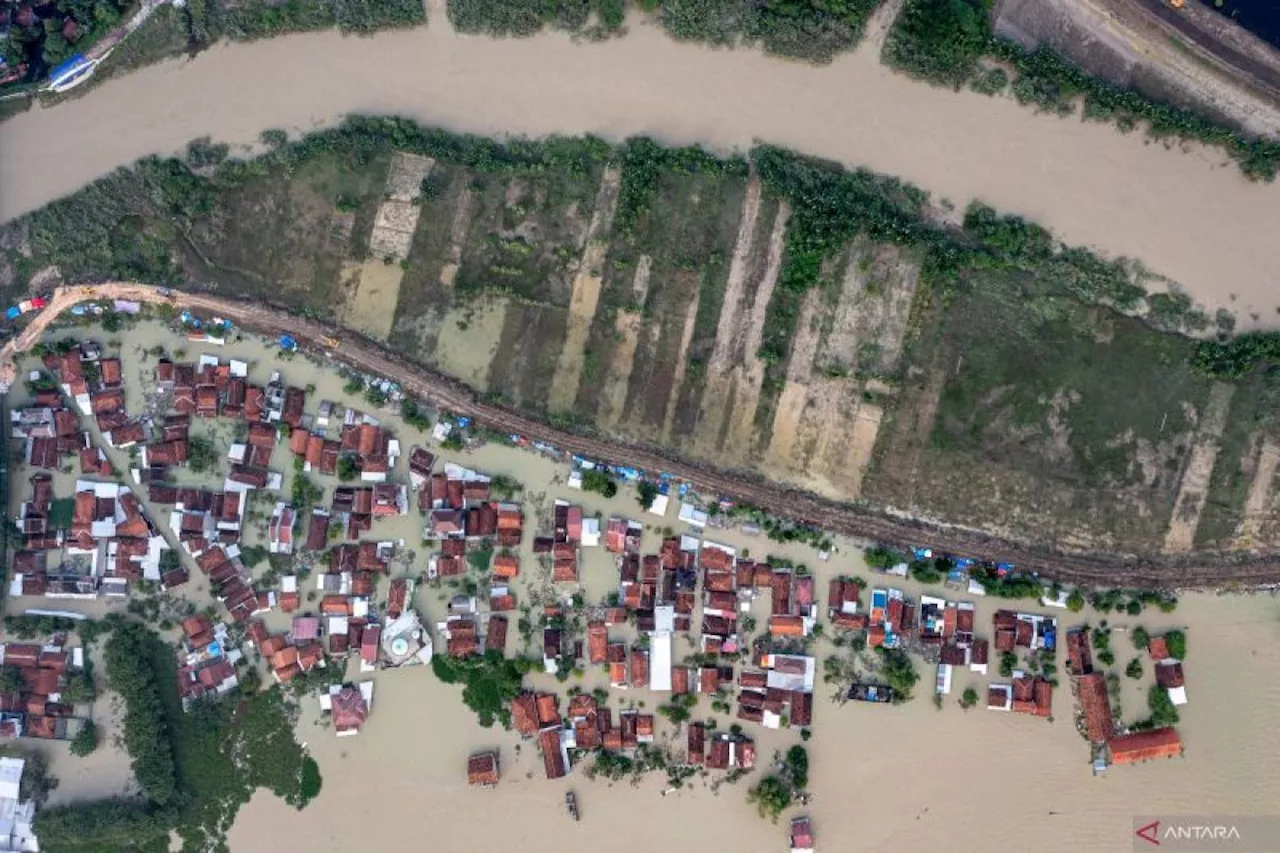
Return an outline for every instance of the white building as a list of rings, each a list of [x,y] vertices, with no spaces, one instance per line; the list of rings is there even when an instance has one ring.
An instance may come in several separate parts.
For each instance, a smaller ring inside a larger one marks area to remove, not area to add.
[[[32,826],[36,807],[34,801],[22,801],[20,797],[20,786],[25,764],[24,759],[4,757],[0,759],[0,853],[36,853],[40,849]]]

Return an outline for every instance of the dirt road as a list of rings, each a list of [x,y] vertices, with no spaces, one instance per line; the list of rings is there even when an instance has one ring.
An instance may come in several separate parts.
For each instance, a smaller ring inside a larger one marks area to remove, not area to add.
[[[589,457],[667,473],[690,482],[705,493],[724,495],[763,507],[773,513],[818,525],[827,530],[885,543],[902,545],[925,544],[944,551],[1006,562],[1064,582],[1097,585],[1194,588],[1280,583],[1280,554],[1238,561],[1217,553],[1123,558],[1116,555],[1065,555],[1022,543],[1008,542],[974,531],[955,529],[890,515],[867,507],[843,505],[737,472],[722,470],[676,458],[662,448],[559,430],[500,405],[484,402],[466,385],[408,360],[384,346],[343,328],[293,314],[276,306],[177,291],[167,292],[144,284],[118,283],[58,288],[46,309],[16,338],[0,349],[0,370],[12,377],[15,357],[31,347],[59,314],[83,299],[124,299],[157,303],[164,302],[205,315],[220,315],[250,330],[272,335],[288,333],[310,348],[326,349],[320,341],[336,340],[339,346],[328,351],[333,360],[399,382],[406,392],[433,405],[505,433],[515,433]]]

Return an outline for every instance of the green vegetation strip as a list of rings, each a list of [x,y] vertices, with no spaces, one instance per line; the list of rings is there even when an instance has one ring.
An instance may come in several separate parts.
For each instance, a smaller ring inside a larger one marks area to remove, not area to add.
[[[1191,111],[1152,100],[1135,91],[1114,86],[1088,74],[1044,45],[1029,51],[1008,40],[995,37],[991,29],[991,0],[908,0],[886,41],[882,58],[893,67],[930,82],[955,88],[968,85],[985,94],[996,94],[1009,85],[1018,102],[1061,115],[1072,114],[1081,100],[1085,120],[1110,122],[1126,132],[1145,122],[1149,136],[1197,141],[1223,147],[1245,175],[1254,180],[1273,180],[1280,166],[1280,142],[1250,137]],[[1004,68],[1012,69],[1011,80]]]
[[[528,36],[550,27],[597,39],[624,34],[628,7],[656,13],[658,22],[672,38],[723,47],[758,46],[772,54],[825,63],[858,44],[868,18],[883,0],[634,0],[448,0],[448,18],[457,31],[502,36]]]
[[[167,852],[171,832],[178,832],[186,850],[226,850],[225,838],[238,810],[257,788],[263,787],[300,809],[320,791],[319,769],[292,737],[292,711],[278,689],[199,704],[184,712],[176,690],[174,651],[155,634],[138,623],[117,621],[105,648],[108,682],[125,703],[122,738],[144,799],[106,799],[44,809],[37,813],[36,831],[48,853],[106,853],[110,851]]]

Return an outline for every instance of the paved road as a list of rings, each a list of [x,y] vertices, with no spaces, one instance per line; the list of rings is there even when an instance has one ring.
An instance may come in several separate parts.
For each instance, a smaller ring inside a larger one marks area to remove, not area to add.
[[[568,432],[547,425],[508,408],[483,401],[472,389],[445,375],[413,363],[379,343],[342,328],[293,314],[276,306],[179,291],[164,294],[158,288],[135,283],[116,282],[87,287],[58,288],[48,306],[23,333],[0,350],[0,370],[13,374],[14,356],[32,347],[48,324],[74,303],[90,299],[125,299],[148,302],[164,302],[205,315],[221,315],[248,329],[271,335],[290,334],[306,346],[329,350],[332,358],[359,370],[393,379],[410,394],[443,409],[506,433],[514,433],[592,458],[670,473],[703,491],[753,503],[779,515],[820,525],[826,530],[880,542],[901,545],[925,544],[949,552],[1006,562],[1070,583],[1111,586],[1199,588],[1280,583],[1280,555],[1237,560],[1220,554],[1187,554],[1176,559],[1162,556],[1127,560],[1108,555],[1063,555],[965,530],[944,528],[888,515],[868,508],[843,505],[749,475],[714,468],[672,456],[663,448]]]

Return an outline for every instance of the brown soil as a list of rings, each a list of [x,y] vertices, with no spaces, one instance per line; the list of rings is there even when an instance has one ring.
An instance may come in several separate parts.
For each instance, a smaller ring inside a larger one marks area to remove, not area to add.
[[[1189,551],[1193,546],[1196,530],[1208,496],[1208,488],[1219,450],[1219,441],[1225,428],[1235,386],[1217,382],[1211,390],[1210,399],[1200,425],[1199,433],[1182,478],[1164,545],[1166,552],[1177,553]]]
[[[1272,503],[1273,485],[1277,471],[1280,467],[1280,444],[1270,437],[1263,437],[1254,474],[1246,500],[1243,518],[1236,542],[1237,547],[1249,549],[1258,547],[1263,525],[1270,513]]]

